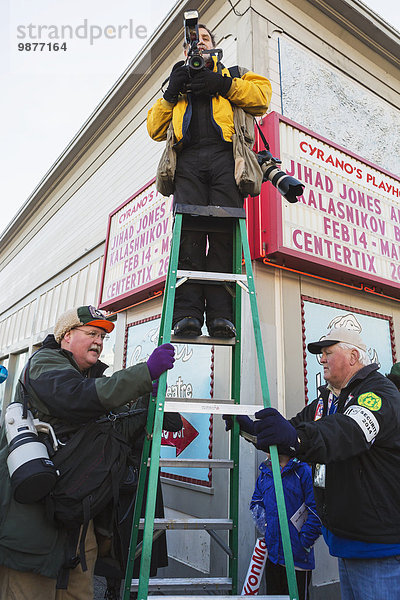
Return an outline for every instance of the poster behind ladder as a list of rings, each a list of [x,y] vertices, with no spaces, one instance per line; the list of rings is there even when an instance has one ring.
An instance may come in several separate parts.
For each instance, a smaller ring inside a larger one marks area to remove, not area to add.
[[[268,552],[264,538],[258,538],[255,545],[251,558],[248,571],[244,583],[241,595],[258,595],[259,590]]]

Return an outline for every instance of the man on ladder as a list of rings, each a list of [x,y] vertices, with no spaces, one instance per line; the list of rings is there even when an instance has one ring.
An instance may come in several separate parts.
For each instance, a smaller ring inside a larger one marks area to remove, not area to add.
[[[235,160],[232,141],[235,133],[233,114],[234,107],[239,107],[253,116],[262,116],[267,110],[271,97],[271,86],[269,80],[255,73],[238,67],[226,68],[219,60],[222,55],[221,50],[215,50],[215,37],[205,25],[197,25],[196,12],[192,10],[188,16],[195,12],[195,19],[185,21],[186,39],[184,55],[189,58],[188,65],[181,61],[175,64],[170,74],[168,86],[163,95],[148,112],[147,123],[149,135],[156,141],[166,140],[169,127],[172,121],[173,135],[168,137],[169,151],[176,154],[176,171],[171,173],[171,191],[174,195],[174,204],[243,208],[244,195],[239,188],[235,179]],[[205,285],[198,283],[186,283],[177,288],[172,323],[175,335],[186,337],[200,336],[205,312],[208,331],[211,337],[233,338],[236,334],[233,317],[231,296],[225,286]],[[196,271],[232,273],[232,231],[221,232],[185,231],[185,222],[181,238],[178,268]],[[208,240],[208,252],[206,256],[207,236]]]
[[[175,220],[160,328],[159,345],[171,341],[171,326],[177,340],[182,337],[196,338],[191,343],[217,343],[231,347],[231,397],[211,404],[203,399],[192,399],[180,407],[180,399],[165,399],[166,376],[161,376],[156,400],[149,409],[147,431],[152,432],[145,441],[142,458],[125,583],[124,600],[137,588],[139,600],[146,600],[148,596],[151,551],[154,531],[165,526],[183,530],[205,528],[216,541],[215,528],[229,531],[229,547],[222,540],[217,542],[229,556],[229,577],[183,579],[152,582],[153,589],[186,590],[192,595],[195,589],[203,592],[229,590],[237,599],[238,579],[239,448],[239,425],[234,422],[229,461],[223,467],[231,470],[229,481],[229,519],[172,519],[165,523],[155,519],[155,486],[159,472],[163,411],[172,411],[240,414],[244,410],[253,415],[260,405],[240,407],[241,368],[241,287],[249,293],[264,408],[270,405],[270,399],[243,204],[244,197],[259,194],[263,175],[252,147],[254,142],[254,115],[264,115],[271,97],[271,85],[266,78],[238,67],[227,69],[221,63],[222,51],[215,48],[214,36],[205,25],[198,25],[197,11],[188,11],[184,16],[187,65],[182,60],[173,67],[164,96],[158,100],[148,113],[147,124],[150,136],[157,141],[168,140],[157,171],[157,190],[164,195],[174,194]],[[298,596],[282,484],[276,447],[271,447],[271,455],[288,579],[290,600],[298,600]],[[144,529],[139,580],[130,582],[139,526]],[[139,524],[145,484],[145,475],[149,467],[145,520]],[[227,289],[214,284],[235,283],[234,303]],[[200,336],[205,312],[210,339]],[[211,459],[207,462],[213,469],[219,459]],[[242,251],[245,262],[246,275],[242,275]],[[202,461],[194,459],[192,467],[197,468]]]

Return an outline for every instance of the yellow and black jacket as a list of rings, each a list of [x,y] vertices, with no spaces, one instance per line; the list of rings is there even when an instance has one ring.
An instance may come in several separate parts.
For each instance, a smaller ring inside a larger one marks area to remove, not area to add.
[[[221,138],[227,142],[232,142],[232,136],[235,132],[233,118],[233,105],[237,106],[254,116],[262,116],[267,110],[272,94],[271,85],[268,79],[253,72],[237,67],[229,69],[222,67],[222,74],[232,77],[232,83],[226,97],[219,95],[211,96],[211,113],[214,124],[221,133]],[[190,95],[181,94],[176,104],[170,103],[162,98],[158,99],[148,113],[147,120],[147,127],[150,137],[156,141],[166,140],[168,127],[172,119],[175,138],[178,144],[184,139],[189,127],[191,116],[191,106]],[[216,63],[213,71],[217,71]],[[236,77],[234,74],[241,75]]]

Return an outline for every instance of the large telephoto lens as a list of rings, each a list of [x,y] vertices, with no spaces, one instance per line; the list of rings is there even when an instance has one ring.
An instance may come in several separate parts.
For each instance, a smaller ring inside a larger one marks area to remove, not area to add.
[[[275,166],[270,166],[264,173],[263,181],[269,180],[279,192],[283,196],[291,203],[295,203],[298,202],[298,196],[303,195],[304,185],[295,178],[286,174]]]
[[[298,197],[302,195],[305,187],[300,181],[279,169],[276,163],[281,161],[278,159],[274,158],[270,152],[265,150],[258,153],[257,158],[263,172],[263,181],[270,181],[279,192],[283,196],[291,203],[295,203],[298,202]]]
[[[11,486],[14,498],[19,503],[34,503],[45,497],[53,488],[57,479],[57,473],[55,467],[48,454],[47,447],[39,440],[33,418],[29,409],[24,417],[22,403],[12,403],[7,408],[5,415],[5,427],[9,454],[7,460],[7,464],[11,481]]]

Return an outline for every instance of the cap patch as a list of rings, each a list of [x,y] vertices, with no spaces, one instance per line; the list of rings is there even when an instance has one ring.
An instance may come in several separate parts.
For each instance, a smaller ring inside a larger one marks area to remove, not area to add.
[[[367,408],[372,411],[379,411],[382,405],[382,400],[379,396],[372,392],[369,392],[362,394],[358,397],[357,401],[358,405],[363,406]]]
[[[90,313],[93,318],[97,318],[104,319],[105,317],[103,313],[92,305],[87,306],[87,307]]]

